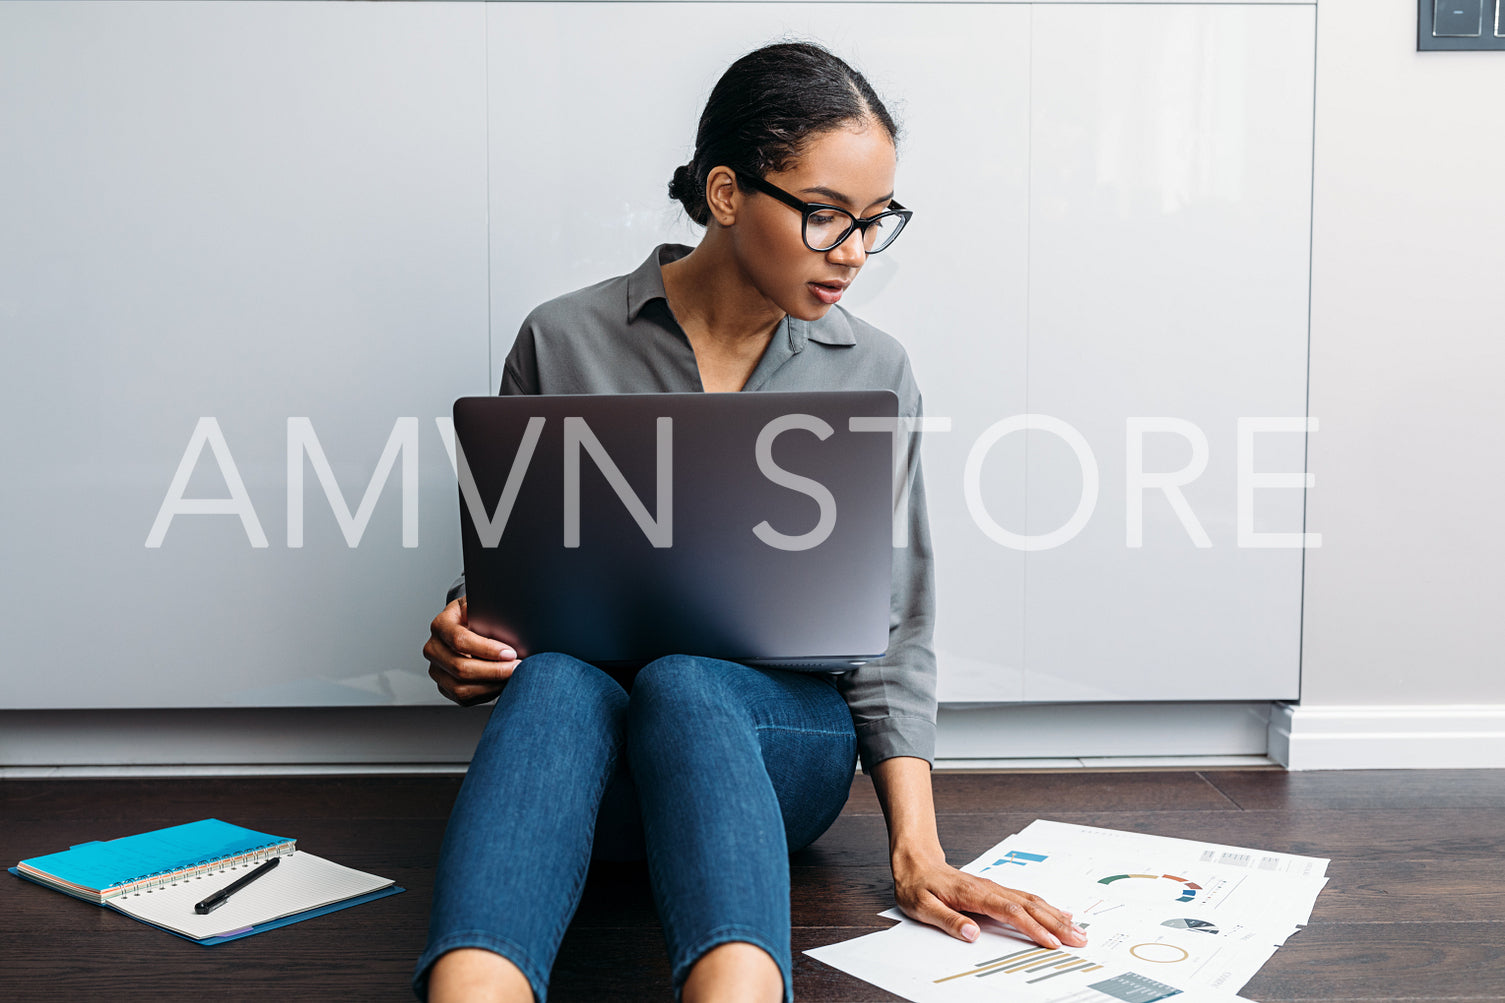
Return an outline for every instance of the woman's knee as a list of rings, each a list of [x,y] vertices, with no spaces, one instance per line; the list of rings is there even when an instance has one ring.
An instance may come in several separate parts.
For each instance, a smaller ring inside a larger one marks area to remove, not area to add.
[[[668,655],[644,666],[632,683],[632,698],[628,710],[628,739],[639,750],[681,746],[687,739],[699,747],[722,747],[727,740],[756,750],[756,731],[748,704],[728,681],[721,669],[752,671],[741,666],[687,655]]]
[[[690,655],[665,655],[644,666],[632,683],[632,702],[636,705],[663,706],[672,712],[677,708],[739,708],[744,705],[728,682],[727,672],[753,672],[738,664]]]
[[[571,656],[555,652],[543,652],[525,658],[515,667],[498,702],[498,708],[510,707],[526,708],[528,714],[547,714],[555,723],[600,717],[619,720],[625,713],[629,697],[621,685],[606,673],[592,665]]]

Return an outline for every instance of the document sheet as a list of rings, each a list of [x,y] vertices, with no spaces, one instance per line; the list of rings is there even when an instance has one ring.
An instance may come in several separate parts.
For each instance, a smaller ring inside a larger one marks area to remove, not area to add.
[[[197,915],[193,906],[248,872],[252,868],[225,869],[144,892],[108,900],[109,907],[198,940],[240,932],[257,925],[392,886],[393,880],[359,871],[300,850],[282,858],[278,867],[233,894],[224,905],[205,915]]]
[[[1047,1003],[1150,1003],[1175,997],[1178,1003],[1230,1001],[1287,938],[1308,921],[1317,896],[1326,882],[1327,859],[1038,820],[964,866],[962,870],[1041,897],[1071,914],[1090,940],[1084,948],[1043,949],[1006,925],[979,916],[980,938],[971,945],[892,909],[880,914],[900,921],[891,929],[804,953],[834,967],[918,1003],[1007,999]]]

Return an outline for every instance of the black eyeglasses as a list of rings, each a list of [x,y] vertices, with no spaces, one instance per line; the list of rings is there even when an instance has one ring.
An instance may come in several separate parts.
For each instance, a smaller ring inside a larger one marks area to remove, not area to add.
[[[863,244],[867,254],[875,254],[890,246],[902,231],[913,213],[896,202],[890,202],[890,208],[871,217],[861,218],[838,206],[806,202],[749,172],[735,171],[739,180],[757,190],[778,200],[802,213],[802,238],[808,249],[818,252],[829,251],[843,243],[855,229],[861,231]]]

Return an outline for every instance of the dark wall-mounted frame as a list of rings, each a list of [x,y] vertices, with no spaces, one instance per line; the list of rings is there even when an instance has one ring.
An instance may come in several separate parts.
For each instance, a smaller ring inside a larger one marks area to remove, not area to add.
[[[1505,0],[1418,0],[1418,51],[1505,50]]]

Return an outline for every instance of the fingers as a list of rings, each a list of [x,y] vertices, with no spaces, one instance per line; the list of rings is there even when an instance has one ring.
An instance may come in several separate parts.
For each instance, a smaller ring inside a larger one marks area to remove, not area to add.
[[[516,655],[512,648],[504,643],[473,632],[468,627],[468,604],[464,596],[447,605],[431,622],[431,635],[457,654],[471,658],[504,661],[514,659]]]
[[[427,674],[435,681],[442,695],[456,704],[467,707],[488,702],[500,695],[505,685],[505,680],[497,683],[479,683],[471,684],[461,683],[437,666],[431,664]]]
[[[447,605],[431,624],[431,636],[424,645],[423,654],[429,665],[428,673],[446,698],[463,706],[483,703],[496,697],[518,663],[515,651],[508,645],[472,632],[465,625],[467,610],[466,598],[462,597]]]
[[[1088,943],[1085,933],[1074,924],[1070,915],[1032,894],[1004,887],[983,878],[946,868],[949,874],[931,876],[921,887],[909,886],[900,894],[901,904],[912,917],[940,928],[957,938],[970,943],[980,936],[979,924],[968,914],[986,916],[1012,927],[1041,946],[1057,949],[1063,946],[1080,947]]]
[[[421,651],[433,670],[439,672],[457,685],[488,685],[495,688],[508,679],[518,663],[517,658],[497,659],[467,657],[456,652],[438,637],[430,637]]]
[[[1015,928],[1042,946],[1058,948],[1064,945],[1080,947],[1088,942],[1085,933],[1074,924],[1070,915],[1032,894],[1006,888],[988,880],[970,875],[963,875],[967,880],[955,905],[967,911],[986,915]]]
[[[980,933],[978,926],[973,920],[948,906],[931,892],[925,890],[909,912],[914,918],[944,930],[954,937],[969,942],[975,941]]]

